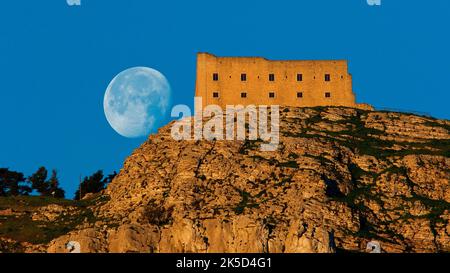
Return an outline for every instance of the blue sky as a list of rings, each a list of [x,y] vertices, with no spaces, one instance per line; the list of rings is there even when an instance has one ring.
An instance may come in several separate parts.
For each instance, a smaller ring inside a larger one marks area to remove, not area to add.
[[[124,159],[146,139],[127,139],[117,134],[109,125],[103,112],[103,96],[108,83],[119,72],[129,67],[146,66],[159,70],[167,77],[172,87],[174,104],[182,103],[192,105],[195,85],[195,60],[197,52],[204,51],[224,56],[262,56],[272,59],[348,59],[358,101],[369,103],[375,106],[423,112],[439,118],[449,119],[450,42],[448,29],[450,25],[450,0],[383,0],[380,7],[368,6],[365,0],[247,0],[199,1],[99,0],[82,0],[82,6],[68,6],[65,0],[4,0],[0,7],[0,167],[7,167],[30,174],[42,165],[59,171],[60,180],[69,197],[73,197],[80,175],[85,176],[99,169],[109,172],[121,169]]]

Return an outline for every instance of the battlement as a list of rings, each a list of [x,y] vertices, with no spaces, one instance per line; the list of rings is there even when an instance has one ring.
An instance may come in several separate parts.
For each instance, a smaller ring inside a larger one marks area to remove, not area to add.
[[[198,53],[197,61],[196,97],[202,97],[204,106],[214,104],[224,107],[228,105],[274,105],[302,107],[325,106],[341,106],[369,108],[371,106],[357,104],[352,89],[352,77],[348,70],[347,60],[285,60],[275,61],[260,57],[220,57],[207,53]]]

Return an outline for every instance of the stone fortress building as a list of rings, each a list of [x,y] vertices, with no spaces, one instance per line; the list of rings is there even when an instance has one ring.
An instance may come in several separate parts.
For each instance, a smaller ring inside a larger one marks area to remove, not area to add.
[[[313,60],[307,61],[301,60],[273,61],[259,57],[217,57],[208,53],[198,53],[197,62],[196,97],[202,97],[203,106],[213,104],[218,105],[225,109],[226,105],[273,105],[303,107],[326,106],[344,106],[372,110],[370,105],[356,103],[355,96],[352,89],[352,76],[349,74],[347,60]]]

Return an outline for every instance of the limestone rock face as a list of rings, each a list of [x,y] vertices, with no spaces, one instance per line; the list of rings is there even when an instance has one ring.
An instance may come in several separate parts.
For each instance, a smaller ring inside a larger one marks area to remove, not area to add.
[[[407,114],[367,111],[359,109],[332,107],[315,108],[282,108],[280,114],[280,145],[276,152],[264,152],[259,150],[260,141],[176,141],[171,138],[169,124],[153,135],[127,158],[121,171],[104,193],[111,199],[96,208],[97,223],[84,225],[50,243],[48,252],[64,252],[64,245],[71,240],[78,240],[84,252],[326,252],[365,251],[368,241],[377,240],[384,252],[437,252],[450,251],[450,167],[450,122]]]

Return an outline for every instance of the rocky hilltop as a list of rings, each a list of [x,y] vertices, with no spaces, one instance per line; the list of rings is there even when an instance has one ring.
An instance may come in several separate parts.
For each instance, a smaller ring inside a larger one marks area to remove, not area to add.
[[[280,146],[276,152],[262,152],[259,148],[260,141],[175,141],[170,136],[171,123],[153,135],[127,158],[120,173],[102,194],[83,210],[77,210],[68,205],[65,210],[92,212],[91,216],[76,224],[71,231],[33,249],[39,249],[51,252],[66,252],[66,244],[70,241],[80,242],[82,252],[357,252],[365,251],[368,241],[378,241],[383,252],[450,252],[450,122],[411,114],[369,111],[339,107],[293,108],[281,108],[280,117]]]

